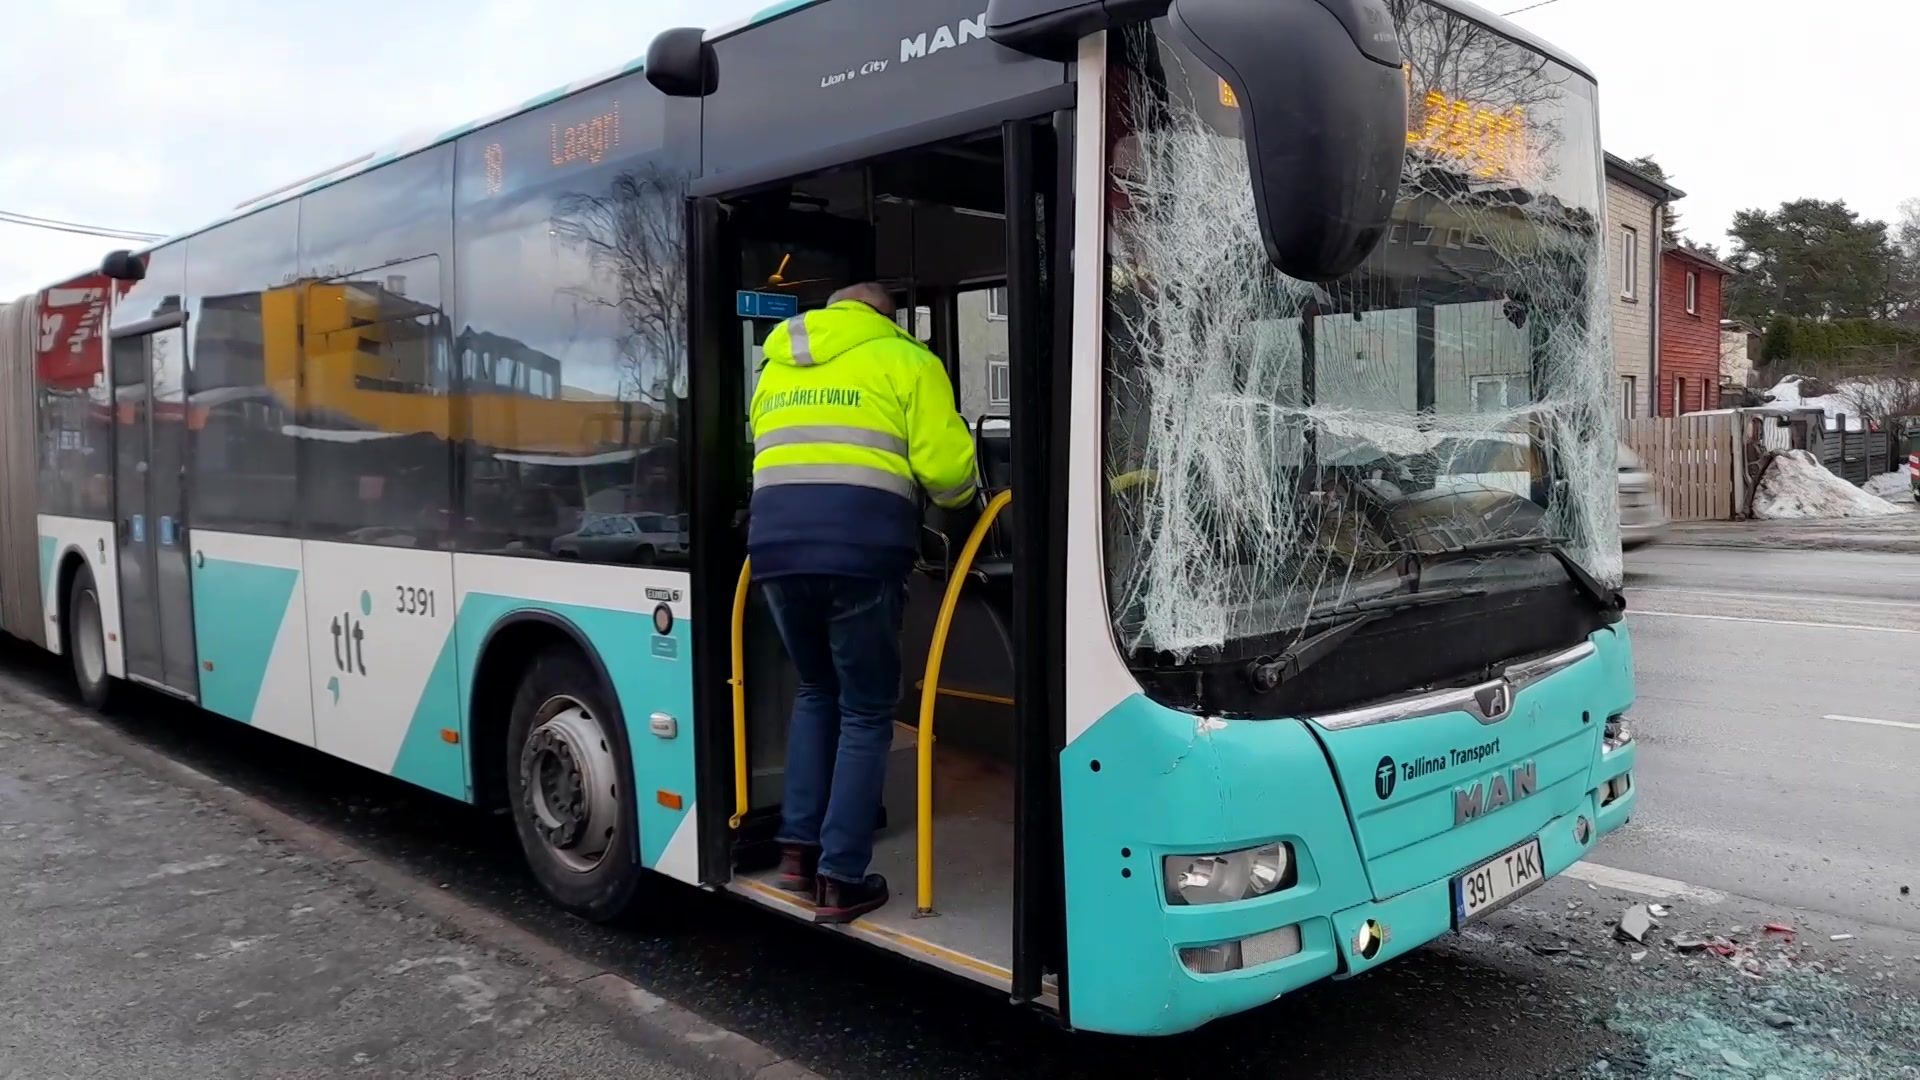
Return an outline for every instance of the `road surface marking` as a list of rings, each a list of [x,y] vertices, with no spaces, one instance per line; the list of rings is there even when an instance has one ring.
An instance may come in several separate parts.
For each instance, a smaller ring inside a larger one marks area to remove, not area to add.
[[[1671,879],[1619,869],[1583,860],[1574,863],[1564,871],[1565,875],[1600,887],[1633,893],[1659,899],[1684,899],[1713,905],[1726,899],[1724,893]]]
[[[1834,714],[1829,714],[1822,718],[1826,720],[1920,731],[1920,723],[1907,722]]]
[[[1737,600],[1747,602],[1772,600],[1779,601],[1791,601],[1804,604],[1814,600],[1836,604],[1893,608],[1920,609],[1920,602],[1858,599],[1834,594],[1791,594],[1764,592],[1741,593],[1665,586],[1628,586],[1628,595],[1652,593],[1668,593]]]
[[[1773,619],[1767,618],[1641,610],[1630,610],[1629,615],[1776,625],[1783,626],[1914,635],[1920,633],[1920,629],[1853,624]]]

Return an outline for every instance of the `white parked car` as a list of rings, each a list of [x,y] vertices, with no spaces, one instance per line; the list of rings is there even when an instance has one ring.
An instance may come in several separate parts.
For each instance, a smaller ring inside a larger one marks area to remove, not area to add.
[[[1623,443],[1618,449],[1618,486],[1623,550],[1629,550],[1663,539],[1668,529],[1668,520],[1661,505],[1654,481],[1643,460]]]

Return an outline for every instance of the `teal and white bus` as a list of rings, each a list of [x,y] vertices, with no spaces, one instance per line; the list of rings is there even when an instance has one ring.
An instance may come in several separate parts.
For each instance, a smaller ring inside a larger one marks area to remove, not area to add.
[[[979,443],[985,503],[964,527],[929,513],[906,622],[908,664],[876,860],[900,895],[839,933],[1006,992],[1081,1029],[1146,1035],[1184,1031],[1328,977],[1356,976],[1488,913],[1578,861],[1633,812],[1632,653],[1623,622],[1600,149],[1593,77],[1558,50],[1459,0],[802,0],[725,29],[667,31],[638,62],[424,142],[375,153],[245,204],[224,219],[37,292],[0,312],[0,614],[9,633],[67,656],[90,703],[132,682],[457,800],[511,811],[533,875],[558,904],[593,920],[646,913],[652,874],[809,920],[771,881],[791,676],[744,562],[750,455],[744,408],[768,331],[852,280],[885,282],[903,322],[946,360]]]

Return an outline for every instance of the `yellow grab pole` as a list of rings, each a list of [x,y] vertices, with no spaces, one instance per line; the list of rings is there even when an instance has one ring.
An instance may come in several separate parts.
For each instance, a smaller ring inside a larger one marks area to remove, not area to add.
[[[1007,696],[940,687],[936,692],[941,696],[1012,707],[1015,703],[1015,699]],[[916,689],[924,688],[924,680],[915,684]]]
[[[749,809],[746,701],[744,687],[744,627],[751,573],[750,559],[744,559],[737,584],[731,614],[731,666],[729,684],[731,688],[733,716],[735,811],[730,820],[730,827],[737,830]]]
[[[934,713],[939,691],[939,675],[952,619],[961,591],[981,544],[994,521],[1011,500],[1011,490],[1000,492],[990,500],[971,533],[950,573],[930,645],[928,659],[921,687],[917,752],[918,778],[917,827],[917,915],[933,915],[933,777]]]

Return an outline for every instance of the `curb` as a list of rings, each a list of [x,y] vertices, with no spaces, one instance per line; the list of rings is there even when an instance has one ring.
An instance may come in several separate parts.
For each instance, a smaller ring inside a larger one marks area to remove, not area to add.
[[[712,1023],[698,1014],[642,988],[621,975],[587,961],[409,871],[168,756],[67,703],[48,696],[8,673],[0,674],[0,694],[32,707],[101,749],[120,756],[149,774],[176,784],[250,822],[339,871],[357,878],[384,894],[579,991],[639,1044],[659,1051],[686,1068],[741,1080],[824,1080],[818,1074],[743,1035]]]

